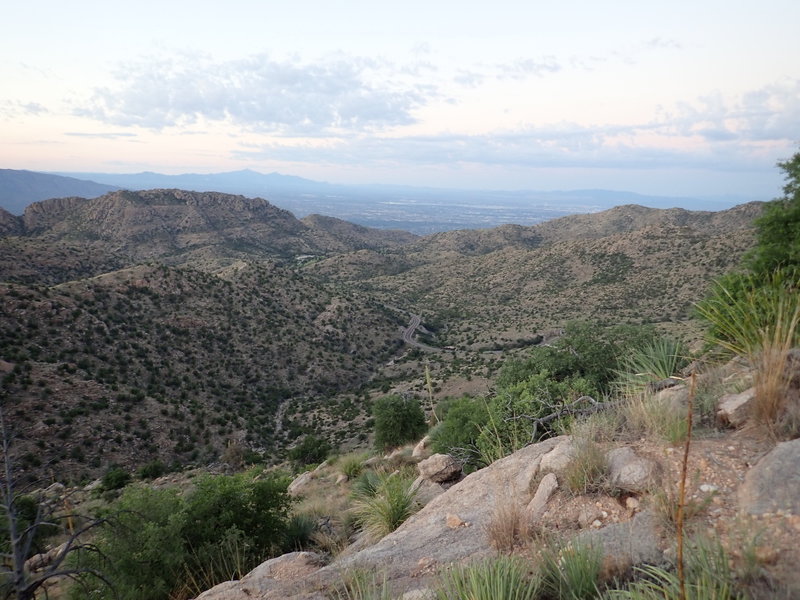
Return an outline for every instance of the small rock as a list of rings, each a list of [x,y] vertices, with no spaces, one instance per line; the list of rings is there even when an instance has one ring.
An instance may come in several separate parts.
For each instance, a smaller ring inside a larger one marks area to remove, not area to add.
[[[287,492],[292,496],[296,496],[301,494],[303,489],[312,481],[313,477],[312,472],[308,471],[301,474],[292,481],[287,488]]]
[[[639,500],[635,497],[631,496],[626,499],[625,504],[626,502],[626,506],[629,510],[634,511],[639,508],[640,504]]]
[[[446,518],[446,524],[448,528],[453,529],[464,527],[468,527],[469,523],[464,521],[456,514],[451,513],[447,513]]]
[[[533,498],[528,505],[526,509],[531,520],[538,520],[545,511],[546,505],[551,496],[558,486],[556,475],[552,473],[547,473],[542,479]]]
[[[714,485],[708,484],[703,484],[699,486],[700,491],[706,493],[711,493],[716,492],[718,491],[718,487]]]
[[[594,520],[591,525],[592,528],[598,528],[602,527],[602,522],[598,519],[596,520]]]
[[[339,485],[344,483],[348,481],[348,476],[342,473],[340,473],[337,478],[335,482],[335,485]]]
[[[718,403],[717,412],[717,417],[722,423],[732,427],[740,427],[747,421],[751,413],[753,402],[755,399],[755,389],[754,387],[738,394],[729,394],[721,397]]]
[[[414,448],[412,452],[412,458],[416,458],[420,459],[425,458],[430,455],[429,449],[431,440],[430,436],[426,435],[420,440]]]
[[[658,481],[658,464],[651,459],[640,457],[629,447],[621,447],[610,451],[607,455],[609,478],[611,484],[621,490],[632,492],[644,492],[653,487]]]

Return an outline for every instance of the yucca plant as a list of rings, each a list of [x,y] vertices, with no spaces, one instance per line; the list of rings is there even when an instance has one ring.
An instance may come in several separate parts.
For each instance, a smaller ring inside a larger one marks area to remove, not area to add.
[[[328,596],[333,600],[392,600],[391,589],[386,580],[385,575],[379,576],[373,572],[365,569],[350,569],[343,573],[340,582]]]
[[[673,377],[688,361],[688,351],[682,342],[671,338],[662,337],[640,347],[635,348],[620,360],[620,367],[615,370],[616,376],[616,386],[622,394],[629,397],[637,395],[647,390],[648,386],[652,383]]]
[[[370,539],[378,540],[396,529],[419,508],[415,500],[415,493],[411,491],[412,480],[396,475],[378,475],[379,482],[374,494],[357,497],[353,509],[361,528]]]
[[[754,381],[756,389],[754,416],[759,423],[767,426],[770,431],[777,433],[777,426],[785,413],[788,382],[785,372],[785,364],[790,350],[800,344],[800,296],[796,270],[784,270],[778,269],[766,278],[744,275],[717,282],[709,297],[698,304],[698,311],[711,325],[709,338],[728,351],[748,359],[755,371]]]
[[[602,553],[600,549],[594,546],[572,542],[568,544],[555,544],[547,546],[541,552],[540,572],[546,597],[562,600],[587,600],[600,597],[601,592],[599,584],[603,561]]]
[[[660,567],[649,565],[635,568],[635,581],[629,584],[626,589],[609,591],[605,596],[608,600],[671,600],[684,597],[688,600],[737,600],[746,598],[745,594],[739,590],[729,564],[728,556],[721,544],[717,541],[698,539],[690,543],[686,571],[685,596],[682,596],[679,577],[674,571]]]
[[[538,576],[532,573],[524,561],[517,557],[507,556],[498,556],[472,565],[452,568],[440,575],[440,582],[436,589],[436,600],[534,600],[539,597],[541,582]]]

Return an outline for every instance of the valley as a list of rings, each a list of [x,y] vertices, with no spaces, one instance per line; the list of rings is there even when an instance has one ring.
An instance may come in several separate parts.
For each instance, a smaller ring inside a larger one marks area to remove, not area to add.
[[[651,324],[691,341],[700,339],[691,308],[714,278],[733,267],[753,241],[752,222],[761,209],[756,202],[717,213],[624,206],[591,215],[574,215],[531,226],[508,225],[492,229],[452,231],[425,236],[368,228],[318,214],[299,219],[265,201],[216,193],[154,190],[139,192],[112,192],[94,199],[47,200],[30,205],[21,216],[3,215],[0,242],[0,360],[8,417],[16,431],[23,469],[39,476],[58,475],[76,481],[97,477],[114,464],[132,470],[157,460],[175,467],[215,463],[233,446],[253,460],[279,464],[296,440],[312,433],[343,449],[369,446],[371,402],[389,392],[436,398],[486,393],[503,360],[558,332],[569,320],[582,319],[601,327],[618,323]]]

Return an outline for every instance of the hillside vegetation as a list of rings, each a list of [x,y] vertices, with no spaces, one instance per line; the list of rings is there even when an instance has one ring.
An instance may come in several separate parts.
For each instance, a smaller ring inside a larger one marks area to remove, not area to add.
[[[218,459],[231,446],[267,462],[279,461],[301,435],[320,435],[335,447],[365,444],[372,401],[386,391],[423,394],[425,369],[431,373],[430,392],[438,398],[484,388],[501,363],[497,350],[523,348],[577,317],[600,325],[627,322],[690,331],[691,304],[702,296],[710,279],[730,268],[753,242],[752,221],[761,208],[756,203],[715,214],[625,206],[589,216],[568,217],[530,227],[508,226],[490,230],[449,232],[422,238],[401,232],[374,230],[319,215],[299,220],[265,201],[215,193],[155,190],[140,192],[116,191],[95,199],[61,198],[32,204],[20,218],[5,214],[5,233],[0,239],[0,356],[8,418],[19,432],[23,467],[33,474],[58,471],[68,478],[96,477],[116,463],[130,470],[158,459],[168,464],[207,463]],[[403,347],[401,332],[411,313],[423,314],[427,344],[450,349],[440,353]]]

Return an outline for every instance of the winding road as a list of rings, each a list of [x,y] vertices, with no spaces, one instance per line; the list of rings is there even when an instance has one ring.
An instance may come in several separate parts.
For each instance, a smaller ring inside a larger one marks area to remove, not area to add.
[[[414,334],[421,324],[421,318],[419,315],[411,314],[411,318],[408,326],[404,329],[402,337],[404,342],[409,345],[426,351],[441,352],[441,348],[431,346],[418,342],[414,338]]]

